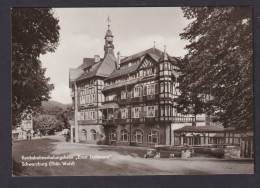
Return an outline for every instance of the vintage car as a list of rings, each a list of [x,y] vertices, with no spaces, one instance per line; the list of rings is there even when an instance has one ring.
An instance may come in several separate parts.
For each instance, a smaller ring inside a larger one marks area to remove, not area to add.
[[[145,155],[144,154],[144,158],[157,158],[155,157],[159,155],[159,154],[156,149],[147,149],[147,151]]]
[[[155,148],[149,148],[144,156],[144,158],[168,158],[181,157],[181,155],[182,151],[178,148],[164,147],[159,147]]]

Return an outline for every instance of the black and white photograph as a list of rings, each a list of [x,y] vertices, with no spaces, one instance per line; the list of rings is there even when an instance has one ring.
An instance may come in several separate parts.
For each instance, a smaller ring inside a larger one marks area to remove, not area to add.
[[[12,117],[12,177],[49,176],[135,176],[158,175],[204,175],[227,174],[254,174],[254,106],[253,83],[253,6],[209,6],[185,7],[146,7],[60,8],[12,7],[11,12],[11,27]]]

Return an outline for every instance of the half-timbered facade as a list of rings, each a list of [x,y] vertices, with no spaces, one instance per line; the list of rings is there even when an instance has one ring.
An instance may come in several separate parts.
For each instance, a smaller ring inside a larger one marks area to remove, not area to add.
[[[178,63],[178,59],[167,54],[166,49],[162,52],[154,47],[127,57],[121,58],[119,53],[116,59],[114,55],[113,36],[109,28],[105,37],[104,58],[94,57],[96,58],[84,58],[83,65],[75,69],[70,69],[70,84],[75,110],[75,127],[72,127],[72,137],[77,142],[83,142],[94,143],[100,141],[112,144],[131,145],[149,145],[160,144],[169,145],[174,143],[174,137],[173,130],[187,125],[191,125],[195,118],[191,115],[183,115],[177,112],[174,106],[174,99],[179,95],[178,86]],[[202,118],[202,124],[205,124],[205,118]]]

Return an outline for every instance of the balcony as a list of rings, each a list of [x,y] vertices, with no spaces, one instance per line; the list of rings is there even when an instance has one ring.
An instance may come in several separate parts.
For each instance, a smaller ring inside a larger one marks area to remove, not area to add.
[[[102,104],[113,103],[118,103],[118,100],[116,99],[112,99],[114,100],[106,101],[102,102]]]
[[[143,102],[143,97],[133,97],[135,98],[131,98],[131,102],[134,103],[138,103]]]
[[[90,103],[92,104],[88,103],[90,104],[81,104],[79,105],[79,109],[89,108],[96,107],[97,107],[97,103]]]
[[[189,123],[194,122],[195,118],[193,117],[178,116],[174,116],[176,117],[173,117],[173,121],[176,122],[180,123],[181,122],[188,122]]]
[[[103,119],[102,122],[103,125],[116,125],[115,120],[116,119]]]
[[[132,118],[132,123],[143,123],[144,122],[144,118]]]
[[[96,124],[98,123],[97,120],[79,120],[78,123],[80,125],[93,124],[91,125]]]
[[[148,95],[143,97],[144,102],[153,101],[158,101],[159,99],[159,95],[157,94],[155,95]]]
[[[132,103],[132,100],[130,99],[122,99],[118,100],[118,103],[121,105],[128,105]]]
[[[159,118],[157,117],[145,117],[145,121],[146,123],[149,122],[158,122]]]

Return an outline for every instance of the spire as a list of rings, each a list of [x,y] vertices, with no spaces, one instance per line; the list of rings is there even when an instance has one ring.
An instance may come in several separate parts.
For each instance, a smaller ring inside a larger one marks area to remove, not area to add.
[[[159,62],[162,61],[168,61],[169,60],[168,55],[166,51],[166,45],[164,45],[164,51],[161,56],[159,60]]]
[[[108,28],[109,30],[111,20],[109,16],[108,16],[107,20],[108,24]]]
[[[108,15],[107,21],[108,25],[108,29],[107,31],[104,40],[105,38],[105,42],[104,49],[105,53],[104,56],[106,56],[106,54],[112,50],[112,53],[114,48],[113,41],[113,35],[110,29],[110,24],[111,20],[109,16]]]

